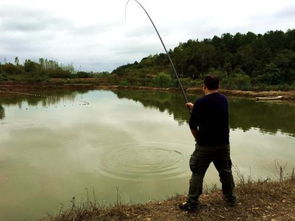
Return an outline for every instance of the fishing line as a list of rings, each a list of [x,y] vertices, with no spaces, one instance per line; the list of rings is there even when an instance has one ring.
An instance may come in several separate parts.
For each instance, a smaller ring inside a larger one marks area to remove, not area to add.
[[[180,88],[182,92],[183,97],[185,101],[185,103],[188,103],[187,95],[186,95],[185,91],[181,82],[178,74],[177,73],[176,69],[172,60],[168,52],[160,34],[153,21],[146,9],[143,6],[138,0],[134,0],[144,11],[148,17],[154,28],[159,38],[167,56],[170,62],[173,69],[174,73],[176,77]],[[129,0],[126,2],[125,11],[125,19],[126,21],[127,8],[130,1],[131,0]]]

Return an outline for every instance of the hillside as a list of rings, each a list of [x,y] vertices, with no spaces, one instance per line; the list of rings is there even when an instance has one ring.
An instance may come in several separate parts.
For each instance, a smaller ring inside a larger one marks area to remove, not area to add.
[[[223,88],[237,89],[267,88],[268,85],[273,88],[281,86],[282,89],[290,87],[294,88],[295,82],[295,29],[284,32],[280,31],[270,31],[262,35],[249,32],[245,34],[237,33],[234,35],[226,33],[219,37],[215,35],[212,39],[196,40],[189,40],[169,51],[179,75],[186,86],[196,86],[205,75],[210,73],[221,77]],[[155,85],[160,86],[175,86],[176,82],[169,77],[174,78],[167,56],[164,54],[156,54],[143,58],[140,62],[136,62],[119,67],[111,73],[118,77],[118,83],[129,85],[139,84],[143,86]]]

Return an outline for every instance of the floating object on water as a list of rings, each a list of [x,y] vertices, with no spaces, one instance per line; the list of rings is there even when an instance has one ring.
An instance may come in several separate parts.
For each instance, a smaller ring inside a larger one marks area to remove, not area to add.
[[[86,101],[78,101],[81,102],[79,105],[89,105],[90,103]]]
[[[256,97],[256,100],[282,100],[283,98],[283,96],[274,96],[270,97]]]

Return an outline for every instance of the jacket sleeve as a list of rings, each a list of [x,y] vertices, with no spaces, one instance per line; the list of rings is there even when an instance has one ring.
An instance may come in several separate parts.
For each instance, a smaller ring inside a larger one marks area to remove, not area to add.
[[[194,104],[191,114],[189,122],[190,129],[193,130],[198,130],[199,122],[200,110],[200,106],[198,101],[197,100]]]

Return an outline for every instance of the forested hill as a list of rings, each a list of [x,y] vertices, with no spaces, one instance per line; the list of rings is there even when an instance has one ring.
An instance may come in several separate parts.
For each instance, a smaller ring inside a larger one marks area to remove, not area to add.
[[[237,33],[234,35],[227,33],[219,37],[215,35],[212,39],[196,40],[189,40],[169,51],[180,77],[184,79],[185,84],[193,86],[200,79],[206,74],[211,73],[219,76],[222,80],[224,87],[233,88],[245,89],[256,86],[257,87],[278,86],[279,89],[294,88],[295,84],[295,29],[285,31],[270,31],[262,35],[249,32],[245,34]],[[118,67],[112,73],[120,78],[122,83],[129,84],[139,84],[143,85],[156,84],[160,86],[170,86],[176,82],[169,78],[173,75],[167,56],[164,54],[156,54],[144,58],[139,62]]]
[[[234,35],[227,33],[219,37],[215,35],[212,39],[196,40],[189,40],[185,43],[181,43],[172,50],[169,51],[176,68],[181,78],[182,84],[186,87],[190,87],[201,86],[203,77],[208,73],[218,75],[221,80],[221,87],[229,89],[256,90],[295,90],[295,29],[284,31],[270,31],[262,35],[249,32],[245,34],[237,33]],[[51,60],[41,58],[37,61],[28,59],[21,65],[17,56],[14,63],[0,63],[0,83],[11,82],[55,82],[56,77],[63,80],[60,82],[85,82],[85,80],[93,84],[102,85],[112,85],[162,87],[178,87],[177,83],[166,54],[161,53],[143,58],[140,62],[135,61],[134,63],[121,66],[116,69],[110,74],[106,72],[91,72],[75,71],[73,65],[63,65]]]

